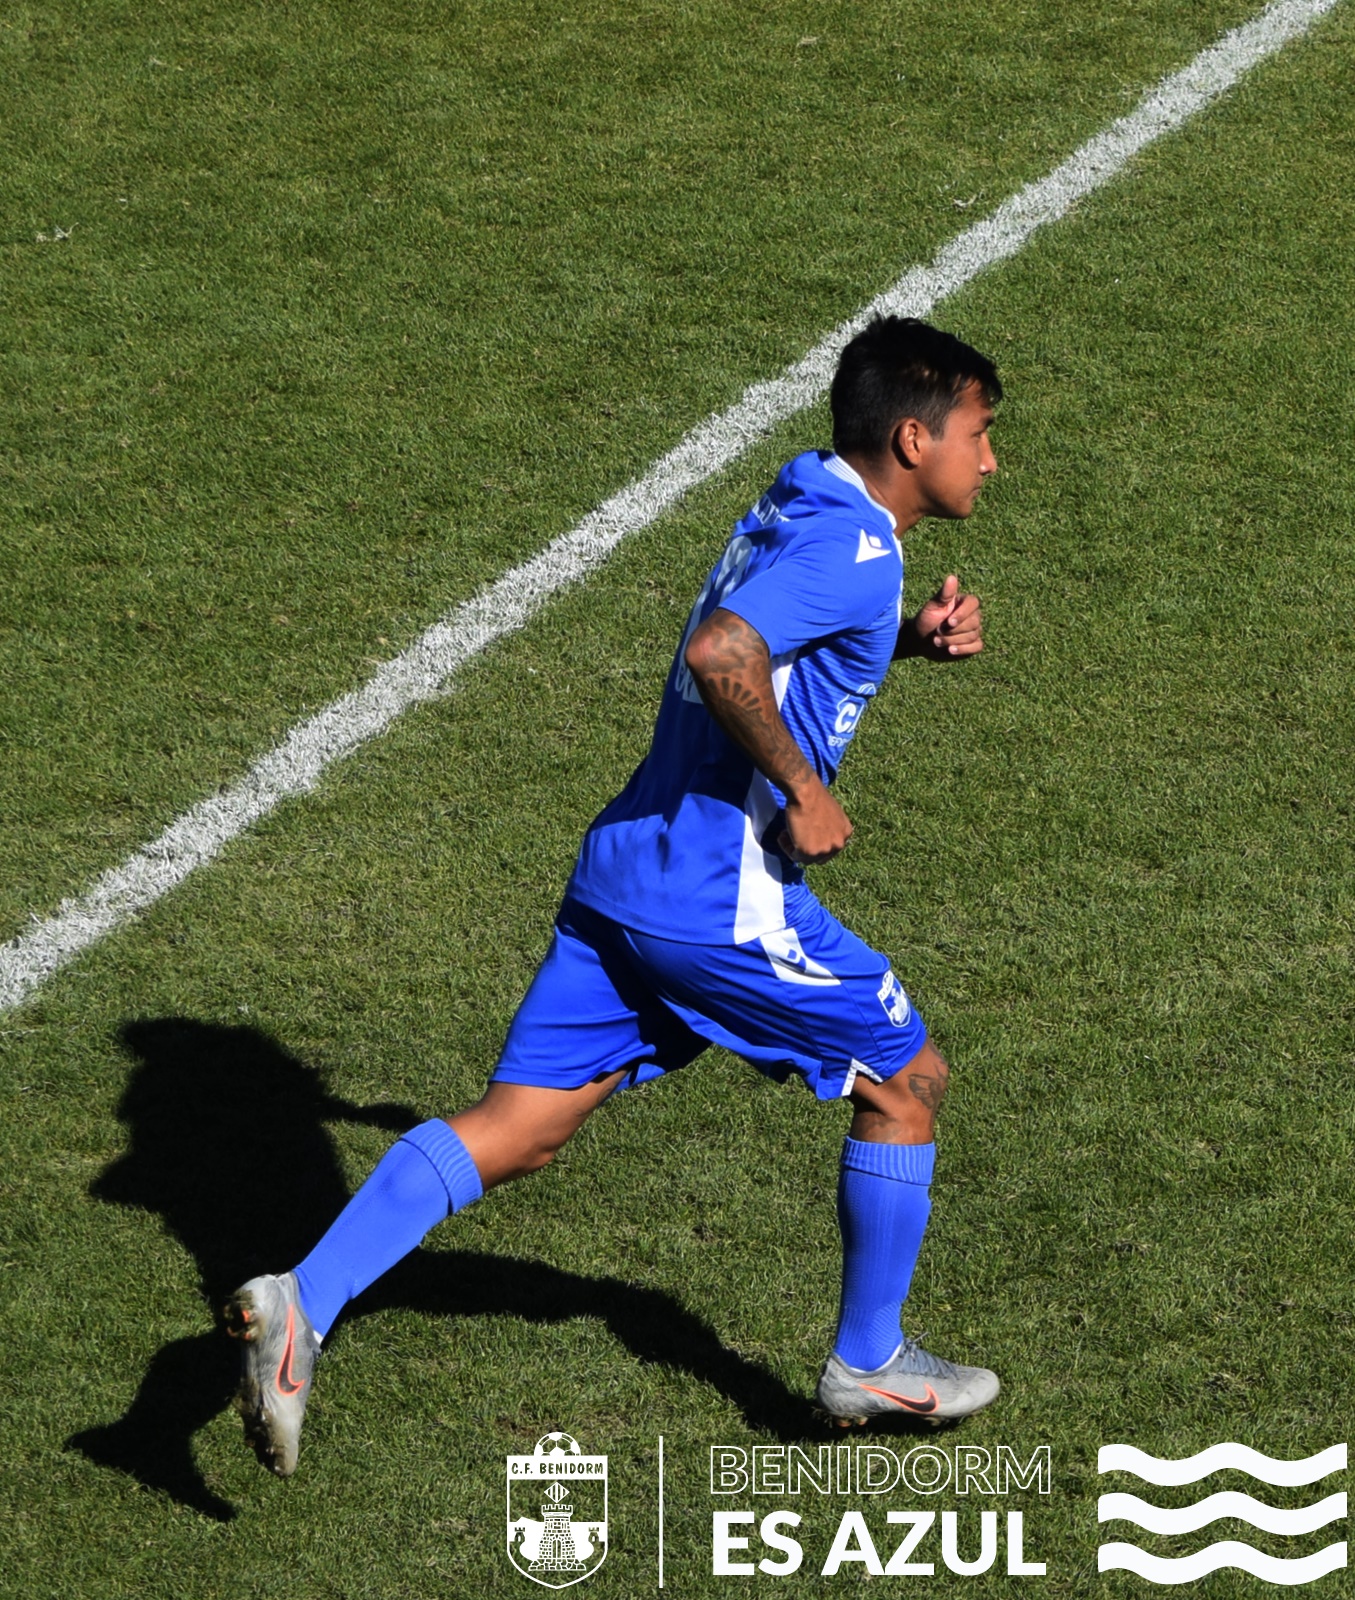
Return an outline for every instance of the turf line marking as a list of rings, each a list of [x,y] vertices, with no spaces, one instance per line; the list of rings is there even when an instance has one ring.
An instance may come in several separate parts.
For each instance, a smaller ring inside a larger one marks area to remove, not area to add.
[[[811,405],[826,392],[840,349],[874,314],[924,315],[983,271],[1015,255],[1036,230],[1065,216],[1075,203],[1113,179],[1138,152],[1177,127],[1237,83],[1250,69],[1305,32],[1340,0],[1278,0],[1152,88],[1133,110],[1083,145],[1059,166],[943,246],[929,265],[915,267],[776,378],[753,384],[731,408],[699,424],[640,478],[591,511],[575,528],[450,612],[397,657],[381,665],[365,685],[304,720],[237,782],[188,810],[152,841],[58,909],[0,948],[0,1012],[16,1006],[63,965],[172,889],[285,799],[310,792],[329,766],[382,733],[407,709],[443,695],[456,671],[499,639],[522,628],[556,591],[594,571],[624,538],[649,526],[691,489],[717,474],[777,425]]]

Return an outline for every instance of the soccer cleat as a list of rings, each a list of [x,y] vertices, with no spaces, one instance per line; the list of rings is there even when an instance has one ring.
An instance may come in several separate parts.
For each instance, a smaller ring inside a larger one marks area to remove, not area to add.
[[[817,1398],[820,1407],[837,1426],[863,1425],[871,1416],[910,1415],[933,1421],[962,1418],[989,1404],[999,1394],[999,1379],[988,1369],[960,1365],[932,1355],[905,1336],[897,1352],[882,1368],[865,1372],[848,1366],[837,1354],[830,1354],[818,1383]]]
[[[290,1272],[282,1276],[264,1275],[251,1279],[233,1293],[223,1309],[228,1333],[242,1342],[242,1370],[234,1404],[243,1417],[245,1435],[262,1465],[283,1477],[296,1471],[300,1433],[319,1347],[312,1325],[302,1306],[295,1276]]]

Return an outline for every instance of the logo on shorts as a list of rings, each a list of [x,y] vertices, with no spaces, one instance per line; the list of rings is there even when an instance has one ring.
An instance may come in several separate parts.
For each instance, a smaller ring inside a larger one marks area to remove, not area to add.
[[[510,1562],[525,1576],[548,1587],[563,1588],[588,1578],[602,1563],[608,1551],[607,1491],[608,1457],[584,1455],[576,1439],[562,1432],[551,1432],[539,1440],[530,1456],[507,1456],[507,1549]]]
[[[903,1027],[908,1021],[911,1011],[909,998],[890,968],[885,974],[877,995],[891,1024],[896,1027]]]
[[[760,936],[759,940],[777,977],[787,982],[812,985],[838,985],[840,981],[827,967],[811,958],[805,953],[796,929],[788,927]]]

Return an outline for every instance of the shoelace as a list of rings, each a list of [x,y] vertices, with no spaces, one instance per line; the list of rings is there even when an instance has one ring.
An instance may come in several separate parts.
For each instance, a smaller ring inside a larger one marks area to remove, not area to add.
[[[905,1334],[901,1342],[901,1348],[892,1365],[898,1365],[904,1370],[923,1376],[950,1377],[959,1376],[955,1364],[943,1358],[937,1357],[925,1350]]]

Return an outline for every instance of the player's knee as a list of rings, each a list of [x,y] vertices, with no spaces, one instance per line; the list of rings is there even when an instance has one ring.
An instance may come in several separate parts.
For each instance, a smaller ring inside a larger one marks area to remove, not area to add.
[[[932,1046],[927,1045],[911,1065],[909,1071],[915,1070],[923,1086],[922,1095],[929,1101],[934,1114],[948,1088],[950,1070],[947,1063]],[[918,1090],[909,1085],[916,1095]]]
[[[540,1143],[524,1153],[521,1163],[521,1170],[524,1175],[542,1170],[552,1162],[562,1145],[558,1143]]]
[[[929,1041],[910,1062],[894,1076],[878,1084],[858,1079],[851,1097],[857,1110],[856,1134],[890,1142],[916,1143],[930,1141],[933,1136],[936,1116],[948,1085],[949,1068]]]
[[[900,1087],[907,1090],[902,1102],[905,1114],[919,1126],[925,1124],[929,1132],[933,1127],[949,1083],[949,1067],[932,1045],[927,1043],[900,1076],[903,1081]]]
[[[521,1173],[526,1174],[542,1170],[552,1162],[574,1132],[576,1127],[572,1124],[565,1128],[548,1127],[536,1129],[530,1138],[523,1141],[519,1149],[519,1163]]]

